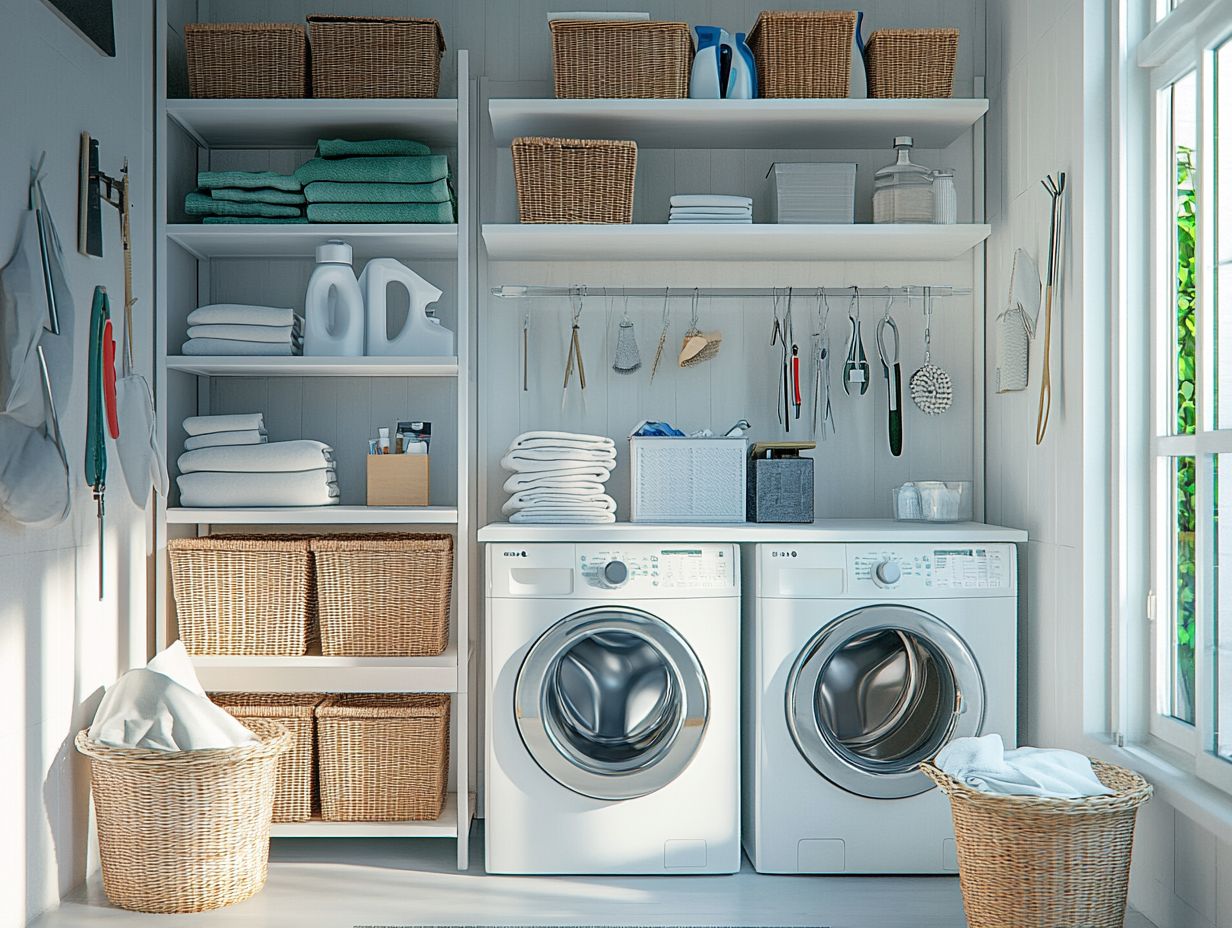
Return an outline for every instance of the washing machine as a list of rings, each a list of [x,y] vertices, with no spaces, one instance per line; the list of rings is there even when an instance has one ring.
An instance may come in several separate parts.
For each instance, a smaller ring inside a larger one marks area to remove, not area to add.
[[[487,550],[486,667],[486,865],[489,872],[519,874],[659,874],[732,873],[740,868],[739,816],[740,580],[738,549],[732,545],[544,544],[489,544]]]
[[[948,801],[917,768],[953,738],[996,732],[1012,747],[1016,736],[1017,581],[1015,547],[1009,544],[942,543],[757,545],[746,560],[744,583],[746,595],[743,842],[756,870],[774,873],[928,874],[958,871]]]

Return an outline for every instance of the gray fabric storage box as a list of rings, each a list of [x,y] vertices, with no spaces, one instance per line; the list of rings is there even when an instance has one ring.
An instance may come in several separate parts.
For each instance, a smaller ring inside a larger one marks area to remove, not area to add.
[[[752,522],[810,523],[814,521],[814,462],[813,458],[793,456],[774,458],[755,458],[749,461],[747,503],[748,520]]]

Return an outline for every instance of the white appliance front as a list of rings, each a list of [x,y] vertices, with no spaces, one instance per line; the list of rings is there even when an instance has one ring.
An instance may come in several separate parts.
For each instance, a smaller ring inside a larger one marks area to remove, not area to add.
[[[738,548],[731,545],[490,544],[487,548],[486,689],[486,863],[488,872],[538,874],[672,874],[736,872],[740,867],[739,786],[740,597]]]
[[[757,871],[780,873],[956,873],[957,863],[948,801],[917,769],[953,737],[997,732],[1012,746],[1016,731],[1017,578],[1012,544],[946,544],[859,544],[759,545],[745,566],[745,593],[749,607],[745,630],[744,809],[743,843]]]

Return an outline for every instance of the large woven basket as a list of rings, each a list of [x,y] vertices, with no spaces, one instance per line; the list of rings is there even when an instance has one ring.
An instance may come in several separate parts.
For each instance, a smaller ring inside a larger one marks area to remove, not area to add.
[[[184,36],[188,70],[190,96],[194,98],[302,98],[307,96],[307,57],[306,34],[303,25],[271,23],[194,23],[185,25]]]
[[[305,654],[310,631],[313,577],[308,537],[292,535],[223,535],[170,540],[168,546],[180,638],[191,655],[297,656]]]
[[[511,146],[520,223],[631,223],[637,158],[637,143],[626,141],[522,137],[514,139]]]
[[[322,818],[328,821],[383,821],[436,820],[443,810],[446,794],[449,742],[450,699],[446,694],[358,694],[328,697],[317,709]]]
[[[323,536],[312,540],[322,652],[329,656],[430,656],[442,654],[448,645],[454,552],[452,536],[445,534],[370,533]]]
[[[310,37],[313,96],[323,98],[435,98],[438,92],[441,57],[445,49],[444,39],[437,19],[311,15],[308,19]]]
[[[802,11],[762,11],[748,36],[748,45],[754,56],[760,96],[770,98],[844,98],[848,96],[850,85],[851,55],[858,13],[851,11]]]
[[[1061,925],[1088,928],[1121,928],[1124,922],[1136,810],[1152,795],[1152,787],[1137,773],[1092,759],[1093,770],[1102,783],[1115,791],[1114,795],[1076,799],[1054,799],[986,794],[955,780],[928,762],[919,768],[947,794],[951,802],[963,898],[969,928],[1056,928]]]
[[[273,822],[300,822],[309,820],[312,814],[315,776],[315,708],[325,698],[323,694],[299,693],[251,693],[229,692],[209,694],[212,701],[246,724],[252,719],[265,719],[279,723],[293,735],[293,741],[289,750],[279,761],[273,816]]]
[[[866,43],[865,53],[868,81],[869,98],[950,98],[953,92],[953,77],[959,38],[958,29],[896,29],[874,31]]]
[[[290,747],[294,737],[276,722],[254,719],[245,724],[261,739],[255,744],[225,749],[176,752],[116,748],[92,742],[84,730],[75,737],[76,749],[91,760],[91,776],[104,890],[111,903],[129,910],[156,913],[202,912],[242,901],[262,889],[267,878],[270,827],[279,759]]]
[[[693,50],[688,24],[680,22],[618,22],[555,20],[549,23],[552,40],[554,90],[556,98],[686,98]]]

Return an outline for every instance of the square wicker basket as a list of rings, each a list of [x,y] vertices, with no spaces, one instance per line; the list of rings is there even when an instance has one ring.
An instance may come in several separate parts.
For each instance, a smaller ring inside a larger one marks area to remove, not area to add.
[[[557,98],[687,98],[693,47],[688,25],[681,22],[612,22],[573,20],[554,20],[549,23],[552,40],[554,91]]]
[[[302,98],[307,96],[307,49],[305,27],[297,24],[260,23],[194,23],[185,25],[184,37],[188,69],[190,97],[195,98]]]
[[[228,692],[209,694],[212,701],[239,720],[263,719],[279,723],[291,732],[294,739],[290,750],[279,759],[272,821],[277,822],[304,822],[312,817],[315,776],[315,709],[326,696],[322,694],[300,693],[250,693]]]
[[[513,140],[511,145],[520,223],[631,223],[637,158],[636,142],[624,141],[522,137]]]
[[[310,39],[313,96],[323,98],[434,98],[438,95],[441,58],[445,50],[445,42],[437,19],[313,15],[308,17]]]
[[[436,694],[357,694],[328,697],[316,710],[317,716],[322,818],[327,821],[422,821],[440,818],[446,796],[449,748],[450,697]]]
[[[856,11],[762,11],[748,36],[748,44],[755,58],[760,96],[768,98],[846,98],[850,88],[851,55],[857,19]]]
[[[953,92],[953,78],[959,38],[958,29],[902,29],[898,30],[878,30],[871,35],[866,44],[865,54],[870,98],[950,98]]]

